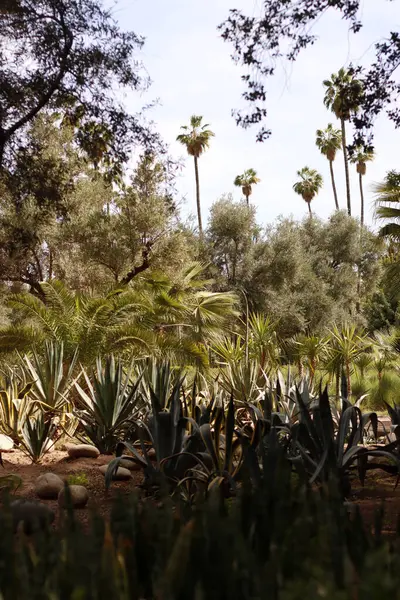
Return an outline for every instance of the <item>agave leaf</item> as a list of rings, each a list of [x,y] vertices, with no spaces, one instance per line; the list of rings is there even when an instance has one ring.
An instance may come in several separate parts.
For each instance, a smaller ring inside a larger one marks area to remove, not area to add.
[[[218,472],[220,469],[219,458],[218,458],[212,437],[211,430],[211,426],[208,424],[203,424],[200,428],[200,432],[205,445],[207,450],[212,458],[214,467]],[[218,451],[219,453],[219,448]]]

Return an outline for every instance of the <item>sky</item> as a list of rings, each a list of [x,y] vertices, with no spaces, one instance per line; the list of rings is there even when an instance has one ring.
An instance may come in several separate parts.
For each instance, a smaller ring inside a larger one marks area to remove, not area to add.
[[[241,200],[241,191],[233,185],[234,178],[248,168],[254,168],[262,181],[254,188],[251,201],[257,208],[257,220],[265,225],[282,215],[301,219],[307,215],[307,205],[292,189],[297,170],[307,165],[318,170],[324,176],[324,187],[312,204],[313,210],[319,217],[328,218],[334,207],[328,162],[315,147],[315,131],[331,122],[340,127],[333,114],[323,106],[323,80],[351,62],[368,64],[374,57],[373,43],[380,40],[391,30],[400,30],[399,3],[380,0],[366,0],[362,2],[361,17],[365,27],[356,35],[349,32],[349,25],[334,12],[329,12],[320,19],[312,31],[320,38],[313,47],[303,52],[294,64],[283,63],[268,84],[268,117],[265,125],[272,130],[271,138],[262,144],[256,142],[257,126],[245,131],[236,125],[230,111],[242,105],[241,96],[243,89],[240,77],[243,72],[230,58],[231,46],[220,38],[217,26],[227,18],[230,8],[238,8],[251,15],[261,13],[261,0],[117,0],[113,13],[123,29],[133,30],[147,39],[138,58],[143,61],[152,81],[150,89],[142,95],[128,95],[125,99],[127,108],[134,111],[151,100],[159,99],[159,103],[149,114],[175,158],[184,157],[184,165],[176,185],[183,201],[182,216],[195,215],[195,187],[193,159],[185,155],[185,150],[176,140],[181,125],[188,124],[191,114],[202,115],[214,133],[210,148],[201,158],[199,163],[203,222],[207,222],[210,205],[224,194],[231,193],[236,200]],[[387,171],[399,167],[400,130],[396,130],[386,117],[382,115],[376,123],[375,134],[376,159],[369,166],[364,180],[367,222],[374,227],[372,207],[373,197],[372,184],[383,179]],[[343,158],[340,152],[334,162],[340,206],[344,208],[346,203]],[[355,166],[351,165],[353,215],[359,215],[360,204],[358,182]]]

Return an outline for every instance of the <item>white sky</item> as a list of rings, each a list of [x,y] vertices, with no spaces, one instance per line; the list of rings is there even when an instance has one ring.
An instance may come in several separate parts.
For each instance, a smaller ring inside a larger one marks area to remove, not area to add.
[[[220,39],[217,27],[228,15],[229,8],[241,8],[248,14],[260,12],[261,0],[118,0],[113,12],[123,28],[131,29],[147,38],[141,57],[153,82],[150,90],[140,98],[128,96],[127,107],[135,111],[142,104],[158,97],[162,103],[149,113],[175,157],[185,156],[183,148],[175,140],[181,125],[187,124],[192,114],[202,115],[215,133],[210,149],[199,161],[203,223],[207,218],[210,205],[224,193],[232,192],[237,200],[241,197],[240,190],[233,186],[234,177],[248,168],[255,168],[262,182],[253,189],[252,201],[257,207],[258,221],[265,224],[280,215],[301,218],[307,214],[306,203],[291,190],[298,170],[306,165],[319,170],[324,177],[324,188],[313,202],[313,211],[325,219],[334,208],[328,162],[315,147],[315,131],[331,122],[340,127],[333,114],[323,107],[323,80],[351,61],[368,63],[373,57],[373,43],[383,38],[391,30],[399,30],[400,20],[399,3],[380,0],[364,0],[362,11],[363,29],[356,35],[349,33],[349,24],[342,21],[337,14],[330,12],[321,19],[313,31],[321,38],[314,46],[303,53],[293,65],[283,64],[268,83],[268,127],[272,129],[272,137],[262,144],[255,142],[256,128],[245,131],[236,126],[230,110],[241,105],[242,83],[240,77],[243,71],[230,60],[231,46]],[[400,132],[383,116],[377,123],[375,133],[376,160],[369,165],[365,181],[367,220],[372,223],[370,183],[381,180],[389,169],[400,168],[399,159]],[[178,182],[179,193],[186,199],[182,215],[195,214],[195,186],[192,159],[185,157],[185,167]],[[338,153],[335,165],[340,206],[344,208],[346,203],[342,153]],[[359,214],[359,191],[355,166],[351,164],[353,214]]]

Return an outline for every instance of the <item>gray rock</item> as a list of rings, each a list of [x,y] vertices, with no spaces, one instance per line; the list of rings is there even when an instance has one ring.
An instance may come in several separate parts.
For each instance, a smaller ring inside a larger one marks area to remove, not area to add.
[[[127,469],[131,471],[140,471],[142,468],[142,466],[132,460],[124,459],[122,459],[120,463],[120,467]]]
[[[89,495],[88,491],[84,486],[78,485],[72,485],[68,486],[70,497],[70,502],[74,508],[81,508],[85,507],[89,499]],[[60,490],[58,497],[58,503],[60,507],[64,508],[68,503],[67,496],[65,487]]]
[[[114,475],[112,479],[116,481],[120,481],[129,480],[132,476],[130,471],[126,468],[122,467],[118,467],[118,469]],[[99,468],[99,469],[104,476],[107,470],[108,466],[108,465],[104,465],[100,467]]]
[[[1,451],[5,452],[13,450],[14,444],[13,440],[9,437],[3,434],[0,434],[0,451]]]
[[[53,511],[47,505],[34,501],[30,501],[23,499],[19,499],[11,503],[10,508],[12,516],[14,528],[15,532],[21,523],[23,523],[23,530],[28,535],[40,529],[44,529],[54,521],[55,516]]]
[[[60,491],[64,488],[64,483],[62,479],[57,475],[53,473],[47,473],[38,477],[35,483],[35,492],[39,498],[44,499],[57,499]]]
[[[69,456],[74,459],[81,458],[97,458],[100,454],[99,450],[94,446],[87,444],[81,444],[77,445],[69,446],[67,451]]]

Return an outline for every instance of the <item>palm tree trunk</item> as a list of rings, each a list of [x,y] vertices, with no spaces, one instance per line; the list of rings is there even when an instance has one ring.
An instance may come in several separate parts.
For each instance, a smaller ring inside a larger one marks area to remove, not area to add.
[[[334,175],[333,166],[333,162],[331,159],[329,162],[330,166],[330,170],[332,186],[334,195],[335,204],[336,210],[339,210],[339,207],[337,193],[336,185]]]
[[[350,370],[350,366],[349,362],[346,361],[346,366],[347,386],[347,394],[349,401],[351,398],[352,392],[351,377]]]
[[[245,197],[247,198],[246,199],[247,206],[249,209],[249,196],[247,193]]]
[[[309,216],[312,217],[311,203],[309,202],[307,202],[309,212]]]
[[[359,173],[359,185],[360,189],[361,205],[361,211],[360,215],[361,227],[364,227],[364,203],[363,184],[363,177],[362,173]]]
[[[348,157],[347,152],[346,137],[345,120],[341,119],[342,143],[343,152],[345,169],[346,189],[347,201],[347,205],[348,215],[351,216],[351,207],[350,184],[350,179],[349,172]]]
[[[201,214],[200,195],[199,173],[198,171],[198,157],[194,156],[195,173],[196,185],[196,200],[197,208],[198,222],[200,237],[203,233],[202,222]]]

